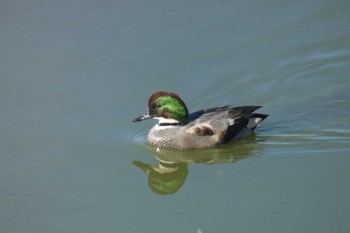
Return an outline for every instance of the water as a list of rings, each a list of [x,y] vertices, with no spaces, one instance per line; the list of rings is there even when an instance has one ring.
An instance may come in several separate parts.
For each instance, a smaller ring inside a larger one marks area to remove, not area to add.
[[[0,68],[1,74],[0,97],[1,117],[0,130],[0,231],[8,233],[21,232],[237,232],[350,232],[350,186],[348,181],[350,161],[350,109],[350,40],[349,15],[350,5],[348,1],[224,1],[59,1],[5,1],[0,6]],[[145,145],[144,137],[154,122],[131,123],[132,119],[144,112],[149,95],[156,90],[170,90],[179,94],[185,101],[191,111],[226,104],[239,105],[254,104],[263,105],[261,112],[271,114],[257,129],[255,134],[241,141],[215,149],[186,152],[157,152]]]

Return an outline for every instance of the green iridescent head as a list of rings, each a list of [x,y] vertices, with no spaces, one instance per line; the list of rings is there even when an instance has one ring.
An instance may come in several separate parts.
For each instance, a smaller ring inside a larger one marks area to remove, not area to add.
[[[158,118],[163,119],[164,122],[174,123],[178,123],[181,125],[187,124],[188,115],[188,111],[186,106],[179,96],[174,93],[164,91],[160,91],[155,93],[149,98],[148,105],[148,111],[143,115],[134,119],[134,122],[144,120],[151,118]]]

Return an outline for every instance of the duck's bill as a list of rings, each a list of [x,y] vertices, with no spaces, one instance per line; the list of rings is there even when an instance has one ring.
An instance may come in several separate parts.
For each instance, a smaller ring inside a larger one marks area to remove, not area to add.
[[[147,112],[142,115],[134,119],[133,122],[136,122],[146,120],[152,118],[148,112]]]
[[[133,161],[133,165],[137,166],[139,168],[145,172],[146,174],[150,173],[151,169],[152,171],[152,166],[149,165],[145,163],[138,161]]]

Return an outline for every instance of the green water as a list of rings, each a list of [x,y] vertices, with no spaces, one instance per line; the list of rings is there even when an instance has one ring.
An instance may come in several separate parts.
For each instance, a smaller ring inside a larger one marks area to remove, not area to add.
[[[185,1],[32,1],[4,0],[0,5],[0,109],[0,233],[111,232],[230,232],[245,233],[258,232],[277,233],[296,232],[339,233],[350,232],[350,169],[350,91],[350,2],[341,0],[329,1]],[[260,112],[270,115],[257,129],[256,133],[240,141],[214,149],[184,152],[155,151],[146,145],[144,138],[154,121],[132,123],[133,119],[145,111],[148,97],[156,90],[169,90],[178,93],[187,104],[190,111],[222,105],[263,105]]]

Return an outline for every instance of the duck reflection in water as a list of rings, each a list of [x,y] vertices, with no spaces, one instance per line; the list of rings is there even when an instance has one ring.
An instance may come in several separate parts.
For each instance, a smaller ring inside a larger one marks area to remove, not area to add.
[[[155,165],[151,165],[138,161],[134,161],[133,164],[143,170],[148,177],[148,185],[152,191],[158,194],[163,195],[172,194],[177,192],[184,183],[187,177],[188,173],[188,168],[186,163],[178,162],[166,163],[159,161],[159,163]]]
[[[149,149],[153,154],[157,160],[157,164],[147,164],[140,161],[133,161],[134,165],[143,170],[148,178],[148,187],[155,193],[162,195],[167,195],[176,193],[184,184],[188,174],[188,164],[203,164],[210,165],[228,163],[233,163],[248,156],[261,154],[261,148],[254,135],[252,135],[245,139],[245,140],[234,143],[235,151],[232,150],[232,144],[223,146],[218,148],[188,151],[157,150],[150,146]]]

